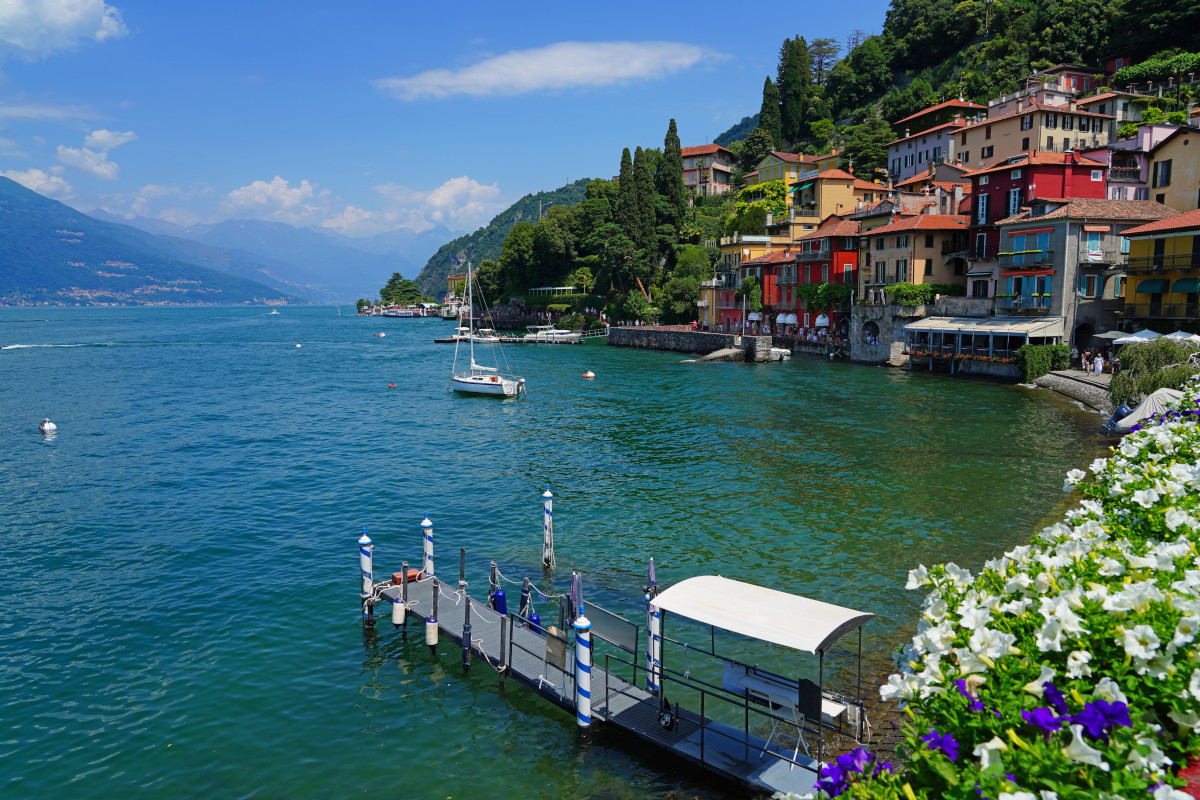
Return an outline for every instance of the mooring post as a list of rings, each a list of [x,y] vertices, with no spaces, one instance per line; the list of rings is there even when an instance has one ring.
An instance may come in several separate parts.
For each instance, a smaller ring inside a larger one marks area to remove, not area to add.
[[[507,616],[507,601],[506,594],[499,582],[499,574],[496,562],[491,561],[491,591],[489,597],[491,606],[496,612],[502,616]]]
[[[503,689],[508,666],[507,661],[507,644],[508,632],[511,622],[510,618],[506,614],[499,619],[500,629],[500,645],[498,659],[499,685]]]
[[[462,664],[464,670],[469,670],[471,663],[470,651],[471,645],[471,628],[470,619],[471,607],[470,598],[467,593],[468,583],[465,579],[465,563],[466,547],[461,547],[460,552],[460,568],[459,591],[465,601],[464,618],[464,623],[462,635]]]
[[[434,568],[433,545],[433,525],[427,514],[420,525],[423,531],[423,560],[422,573],[427,577],[433,577],[435,574]]]
[[[408,579],[409,563],[407,561],[402,562],[401,583],[401,599],[404,609],[407,610],[408,600]],[[407,631],[406,618],[401,619],[402,639],[406,640],[407,636]]]
[[[661,688],[660,678],[662,665],[661,660],[661,612],[652,602],[658,591],[654,563],[651,557],[649,567],[645,598],[647,605],[647,641],[646,645],[647,671],[647,690],[656,696]]]
[[[523,624],[528,618],[530,611],[530,582],[528,577],[525,577],[522,585],[518,615]]]
[[[552,510],[553,506],[553,496],[547,483],[546,491],[542,494],[544,502],[543,527],[543,541],[542,560],[544,568],[548,570],[553,569],[555,565]]]
[[[426,618],[425,629],[425,636],[426,644],[430,647],[432,655],[436,656],[439,632],[439,628],[437,617],[440,590],[438,580],[434,577],[431,582],[432,590],[432,604],[430,616]]]
[[[372,541],[367,534],[366,527],[363,527],[361,537],[358,541],[360,556],[361,586],[361,600],[364,630],[373,624],[373,605],[371,601],[373,593],[373,546]]]
[[[580,733],[585,740],[590,735],[591,715],[591,670],[592,660],[590,628],[592,623],[586,618],[582,602],[582,591],[577,573],[573,578],[573,591],[577,593],[578,617],[573,623],[576,630],[576,668],[575,673],[577,722]]]

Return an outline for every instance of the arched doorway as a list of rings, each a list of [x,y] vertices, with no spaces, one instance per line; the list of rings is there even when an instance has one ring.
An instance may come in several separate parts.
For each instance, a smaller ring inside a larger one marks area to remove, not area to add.
[[[1092,348],[1092,338],[1096,332],[1094,327],[1091,323],[1085,322],[1076,326],[1074,333],[1073,343],[1080,351]]]
[[[878,343],[879,335],[879,326],[877,322],[872,319],[864,323],[862,331],[863,342],[867,344],[873,345]]]

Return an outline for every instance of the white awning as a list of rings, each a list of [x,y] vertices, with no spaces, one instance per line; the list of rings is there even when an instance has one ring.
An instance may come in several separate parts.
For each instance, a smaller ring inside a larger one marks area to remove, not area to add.
[[[794,325],[799,324],[797,316],[795,313],[788,313],[786,316],[785,324],[790,324]]]
[[[748,321],[758,321],[762,319],[762,314],[759,312],[750,312],[747,318]]]
[[[827,315],[821,313],[816,319],[814,325],[817,327],[829,327],[829,319]]]
[[[1006,317],[970,318],[940,317],[929,317],[904,326],[905,332],[933,332],[973,334],[985,335],[989,334],[1009,336],[1016,335],[1025,335],[1031,337],[1063,337],[1063,319],[1059,317],[1029,318]]]
[[[690,619],[749,637],[812,653],[823,652],[843,634],[860,627],[875,615],[763,587],[712,575],[687,579],[665,590],[653,600],[655,606]]]

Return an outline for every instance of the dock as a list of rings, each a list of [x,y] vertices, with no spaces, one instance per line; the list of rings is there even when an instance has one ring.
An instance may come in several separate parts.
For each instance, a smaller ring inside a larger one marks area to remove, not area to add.
[[[610,652],[591,655],[590,722],[611,725],[734,782],[762,792],[812,793],[822,762],[805,753],[817,732],[812,721],[798,716],[786,697],[762,697],[749,682],[734,695],[727,686],[717,686],[664,667],[657,676],[664,693],[669,686],[673,696],[699,697],[699,711],[663,702],[662,695],[637,685],[648,673],[639,650],[643,628],[588,602],[585,614],[593,621],[591,635]],[[558,628],[560,620],[541,620],[540,628],[512,612],[503,614],[446,583],[426,577],[397,586],[392,580],[376,585],[382,611],[406,596],[405,625],[415,620],[424,625],[427,643],[437,587],[437,648],[461,652],[464,667],[496,669],[501,685],[509,677],[562,708],[577,714],[575,636]],[[727,661],[725,669],[743,677],[757,675],[756,668]],[[796,693],[797,683],[779,687]]]

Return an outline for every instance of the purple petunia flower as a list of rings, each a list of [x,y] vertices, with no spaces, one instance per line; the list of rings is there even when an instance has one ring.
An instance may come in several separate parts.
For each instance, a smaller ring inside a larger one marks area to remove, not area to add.
[[[1061,690],[1052,683],[1048,681],[1043,684],[1044,688],[1044,698],[1055,711],[1060,715],[1066,715],[1069,709],[1067,705],[1065,696]]]
[[[1127,705],[1121,702],[1112,703],[1102,700],[1097,700],[1086,703],[1084,709],[1070,718],[1072,722],[1080,724],[1091,738],[1098,739],[1107,742],[1109,731],[1116,727],[1131,727],[1131,721]]]
[[[885,772],[889,774],[893,772],[893,768],[890,763],[882,762],[878,762],[872,774],[873,776],[877,776]]]
[[[815,783],[814,787],[825,792],[831,797],[837,797],[848,788],[843,771],[836,764],[826,764],[822,768],[819,780]]]
[[[969,709],[976,712],[984,710],[985,706],[979,699],[970,694],[966,687],[965,680],[961,679],[957,679],[955,683],[960,693],[968,702]]]
[[[928,749],[941,751],[953,762],[957,760],[959,749],[959,745],[952,735],[948,733],[943,735],[939,734],[935,729],[930,728],[928,734],[922,737],[922,741],[926,743]]]
[[[857,773],[864,773],[873,760],[873,756],[864,748],[859,747],[853,750],[848,753],[838,756],[836,760],[838,766],[844,774]]]
[[[1066,718],[1055,717],[1052,709],[1045,707],[1040,707],[1031,711],[1023,710],[1020,715],[1027,723],[1043,732],[1047,736],[1064,725]]]

